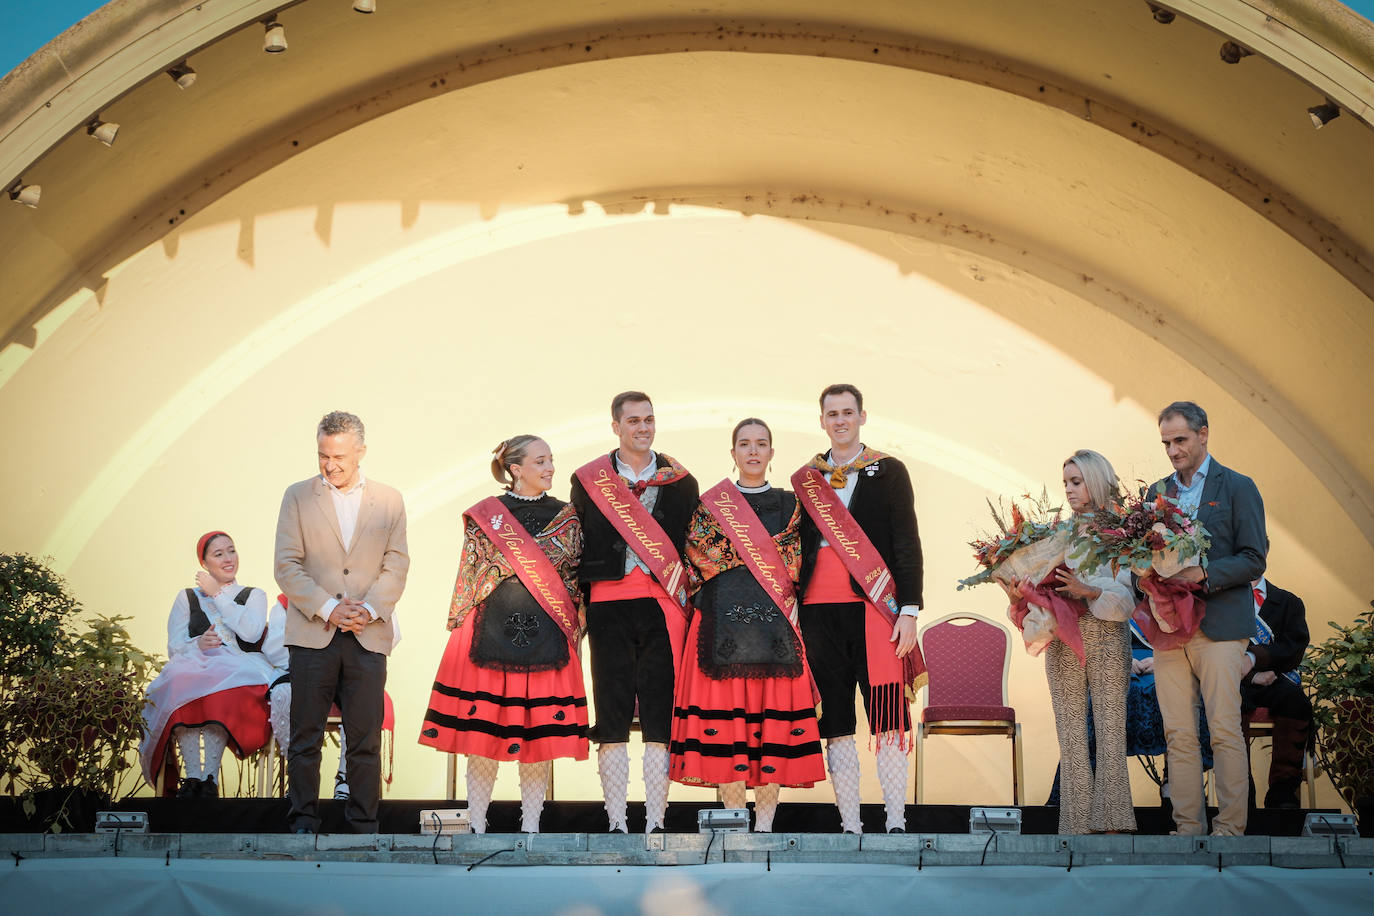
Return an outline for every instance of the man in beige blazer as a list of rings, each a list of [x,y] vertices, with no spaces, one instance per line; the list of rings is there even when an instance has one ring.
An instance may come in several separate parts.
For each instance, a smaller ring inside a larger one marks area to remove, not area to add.
[[[317,429],[320,475],[291,485],[283,496],[276,533],[275,579],[288,601],[285,641],[290,653],[291,701],[291,738],[288,750],[289,828],[300,834],[318,831],[319,768],[326,717],[337,696],[346,738],[346,763],[351,791],[344,817],[354,832],[375,834],[380,793],[380,732],[383,719],[386,660],[396,638],[392,615],[404,588],[409,565],[404,504],[399,491],[364,477],[360,465],[366,451],[364,426],[356,415],[338,411],[325,415]]]

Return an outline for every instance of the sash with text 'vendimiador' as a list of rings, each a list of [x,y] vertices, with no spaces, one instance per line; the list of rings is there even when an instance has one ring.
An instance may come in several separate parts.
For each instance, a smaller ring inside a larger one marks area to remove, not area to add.
[[[513,513],[495,497],[488,497],[463,513],[486,534],[542,609],[564,633],[571,645],[576,649],[577,608],[556,568],[533,537],[516,519]]]
[[[730,542],[740,560],[775,603],[787,616],[795,631],[797,614],[797,597],[785,563],[772,537],[737,487],[727,478],[712,487],[702,495],[702,503]]]
[[[684,565],[669,536],[625,484],[613,465],[609,455],[604,455],[578,469],[575,474],[583,486],[591,503],[596,506],[625,541],[627,545],[648,568],[651,574],[683,612],[687,613],[688,600]]]
[[[867,600],[890,626],[895,626],[900,609],[897,602],[893,577],[881,555],[820,471],[808,464],[792,475],[791,481],[801,504],[851,576],[864,591]],[[925,672],[924,663],[918,646],[902,658],[902,682],[914,691],[922,683]]]

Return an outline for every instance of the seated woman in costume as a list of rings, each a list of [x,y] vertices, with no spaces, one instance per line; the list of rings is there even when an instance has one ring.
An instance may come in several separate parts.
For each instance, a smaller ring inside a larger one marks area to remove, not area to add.
[[[239,563],[233,540],[221,530],[202,535],[195,549],[202,568],[195,576],[196,586],[179,592],[172,605],[168,625],[168,661],[148,688],[144,710],[145,735],[139,750],[144,777],[152,786],[165,762],[169,741],[175,741],[180,750],[186,777],[176,792],[178,798],[215,797],[220,793],[215,780],[226,745],[241,759],[264,747],[269,737],[267,686],[278,674],[262,651],[267,620],[267,599],[262,589],[242,587],[235,581]]]
[[[1045,650],[1046,669],[1060,749],[1061,785],[1058,833],[1075,834],[1136,831],[1136,824],[1126,759],[1126,697],[1131,665],[1127,622],[1135,606],[1128,568],[1113,576],[1107,567],[1088,575],[1078,572],[1077,536],[1068,549],[1065,564],[1055,571],[1053,583],[1018,581],[1004,587],[1014,602],[1032,598],[1034,590],[1050,588],[1077,614],[1076,620],[1059,615],[1056,637]],[[1079,450],[1063,462],[1062,473],[1067,503],[1074,514],[1075,531],[1081,536],[1082,526],[1120,490],[1116,474],[1107,459],[1093,450]],[[1096,730],[1096,762],[1090,760],[1087,726],[1089,703]]]
[[[464,513],[464,542],[449,617],[450,637],[438,671],[418,742],[446,752],[467,755],[466,783],[471,830],[482,834],[500,760],[519,761],[523,832],[538,832],[552,760],[563,757],[584,760],[588,757],[587,702],[578,647],[585,623],[575,576],[582,552],[582,528],[572,506],[549,495],[555,466],[548,444],[535,436],[523,435],[502,442],[493,452],[492,473],[507,491],[479,502]]]
[[[686,550],[695,596],[677,687],[670,750],[670,777],[681,783],[718,786],[726,808],[745,808],[746,786],[755,790],[755,831],[771,832],[781,786],[808,787],[826,778],[816,715],[818,699],[796,623],[797,599],[794,588],[801,566],[800,507],[793,493],[771,487],[765,476],[774,453],[769,426],[760,419],[741,420],[732,433],[732,457],[740,475],[738,485],[726,479],[705,492],[690,522]]]

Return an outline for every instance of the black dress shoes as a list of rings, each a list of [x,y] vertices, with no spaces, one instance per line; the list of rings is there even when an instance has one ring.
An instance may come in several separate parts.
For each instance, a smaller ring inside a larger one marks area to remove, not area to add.
[[[177,799],[187,799],[200,797],[202,780],[189,777],[181,781],[176,794]]]

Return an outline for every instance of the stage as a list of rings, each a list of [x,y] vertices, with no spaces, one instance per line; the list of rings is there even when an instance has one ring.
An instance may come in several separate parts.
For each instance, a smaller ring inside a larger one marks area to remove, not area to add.
[[[1374,902],[1374,839],[1342,840],[1339,853],[1331,838],[1116,836],[974,836],[966,834],[844,835],[794,833],[701,835],[499,834],[426,837],[411,835],[164,834],[0,835],[15,864],[0,869],[0,897],[13,912],[294,914],[448,911],[460,905],[464,912],[713,914],[907,912],[917,906],[935,912],[988,907],[1033,911],[1202,912],[1270,911],[1369,914]]]
[[[1286,912],[1361,913],[1374,912],[1374,839],[1257,835],[1241,837],[1177,837],[1160,834],[1167,823],[1160,808],[1137,809],[1142,834],[1057,837],[1055,808],[1024,808],[1022,835],[970,835],[967,806],[910,806],[907,835],[835,833],[832,805],[782,805],[773,834],[696,832],[696,812],[706,805],[672,804],[667,834],[606,834],[599,803],[558,801],[547,806],[540,835],[503,832],[424,837],[418,833],[420,809],[461,806],[461,802],[388,800],[381,805],[382,834],[284,834],[284,799],[173,800],[135,797],[113,807],[147,812],[152,833],[0,832],[0,846],[14,861],[0,869],[0,897],[13,912],[186,913],[382,913],[417,907],[510,913],[829,913],[934,907],[937,912],[973,906],[1065,911],[1158,909],[1224,913],[1277,908]],[[1255,811],[1251,826],[1296,835],[1304,813]],[[518,803],[497,802],[490,812],[493,830],[509,831],[518,823]],[[340,829],[342,803],[322,802],[325,830]],[[864,806],[865,826],[878,828],[881,806]],[[642,806],[632,806],[632,823],[643,823]]]

